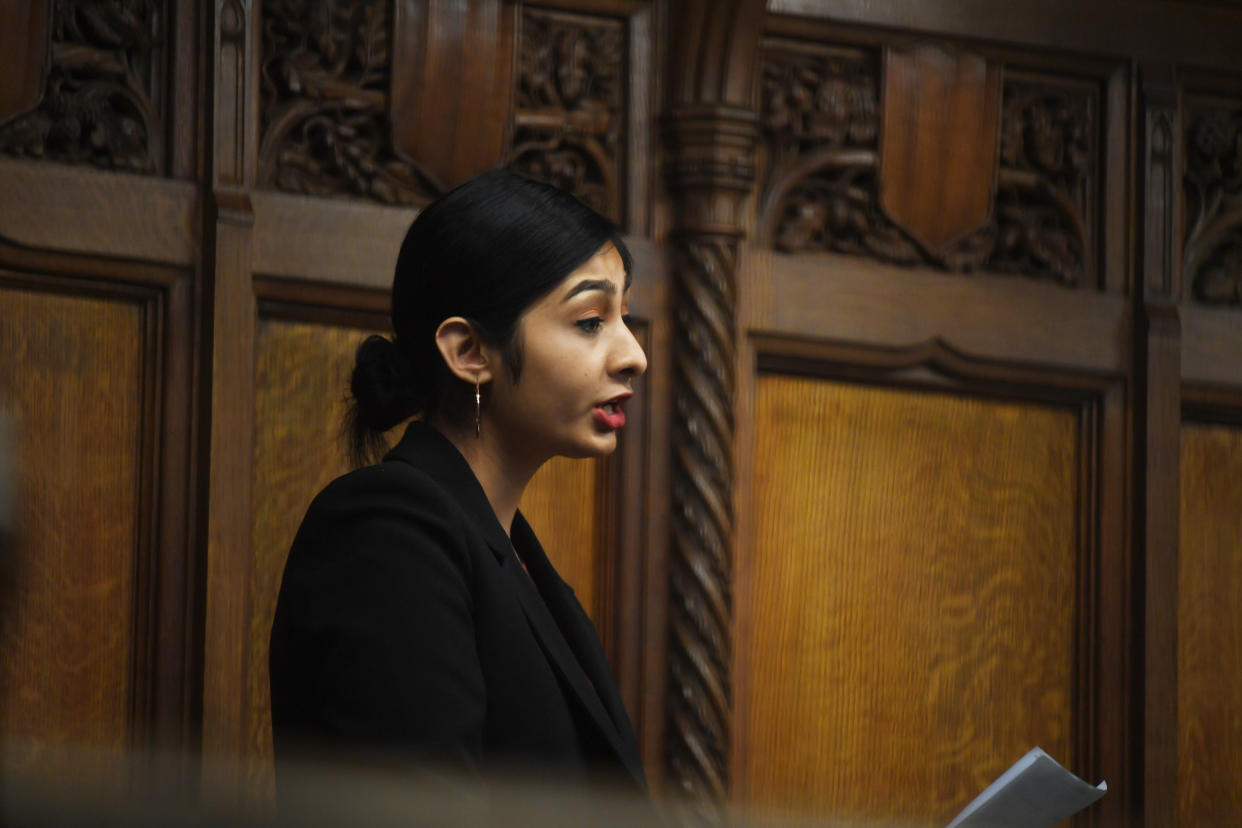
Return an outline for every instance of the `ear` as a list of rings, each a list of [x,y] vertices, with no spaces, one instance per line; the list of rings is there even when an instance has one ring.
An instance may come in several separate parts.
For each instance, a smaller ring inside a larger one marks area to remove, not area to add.
[[[437,329],[435,336],[436,345],[450,371],[461,380],[470,384],[490,382],[493,376],[492,367],[494,356],[493,350],[482,341],[474,327],[469,321],[458,315],[444,320]]]

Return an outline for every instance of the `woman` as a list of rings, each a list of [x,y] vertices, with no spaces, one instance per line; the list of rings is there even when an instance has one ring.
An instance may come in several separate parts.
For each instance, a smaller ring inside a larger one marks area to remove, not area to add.
[[[616,227],[568,195],[524,176],[501,171],[470,180],[425,209],[410,227],[397,259],[392,295],[393,340],[371,336],[359,349],[351,382],[350,435],[356,458],[372,456],[386,430],[414,416],[401,441],[379,461],[333,481],[312,503],[292,546],[283,579],[271,639],[272,716],[277,759],[309,751],[382,755],[389,759],[514,765],[554,772],[558,778],[609,775],[646,785],[633,731],[594,629],[570,589],[557,574],[516,506],[533,474],[551,456],[594,457],[614,451],[632,381],[646,369],[645,355],[626,325],[630,259]]]

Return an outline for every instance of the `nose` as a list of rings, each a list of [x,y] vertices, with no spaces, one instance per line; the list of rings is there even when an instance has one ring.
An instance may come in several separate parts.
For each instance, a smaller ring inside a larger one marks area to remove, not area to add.
[[[611,373],[636,377],[644,373],[647,367],[647,358],[641,346],[628,326],[622,325],[621,332],[614,349],[611,369]]]

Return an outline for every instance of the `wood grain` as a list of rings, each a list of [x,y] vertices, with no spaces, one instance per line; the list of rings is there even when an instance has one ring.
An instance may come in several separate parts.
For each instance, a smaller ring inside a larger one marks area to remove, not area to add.
[[[1178,758],[1176,826],[1235,824],[1242,811],[1242,717],[1239,713],[1242,683],[1242,551],[1242,428],[1187,423],[1182,428],[1180,490],[1181,512],[1178,587],[1178,640],[1177,655]]]
[[[601,559],[601,531],[598,503],[600,461],[563,458],[558,457],[551,460],[537,473],[524,494],[520,509],[536,533],[549,558],[560,574],[573,589],[579,601],[598,626],[596,599],[597,574]]]
[[[348,470],[344,444],[340,438],[348,391],[348,380],[357,346],[371,332],[325,325],[262,319],[258,328],[255,421],[253,561],[251,573],[247,667],[246,732],[247,788],[257,794],[270,797],[273,791],[268,647],[277,594],[291,542],[312,498],[331,480]]]
[[[752,549],[739,550],[737,590],[735,796],[743,804],[846,819],[942,824],[1035,743],[1073,768],[1076,536],[1076,416],[1066,409],[768,375],[759,378],[756,390]]]
[[[0,721],[9,746],[4,757],[10,771],[36,767],[62,747],[118,749],[130,745],[138,542],[142,394],[143,312],[138,304],[2,288],[0,292],[0,411],[12,424],[17,541],[0,605]]]

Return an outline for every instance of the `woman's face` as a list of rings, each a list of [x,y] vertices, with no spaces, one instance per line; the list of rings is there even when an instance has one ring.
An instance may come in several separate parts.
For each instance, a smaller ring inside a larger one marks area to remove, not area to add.
[[[517,333],[522,365],[517,383],[504,371],[497,372],[484,413],[483,429],[498,429],[495,433],[536,463],[555,455],[578,457],[603,455],[616,449],[617,431],[625,424],[624,401],[632,394],[631,381],[647,368],[645,354],[625,322],[628,310],[624,266],[616,249],[609,243],[521,316]]]

